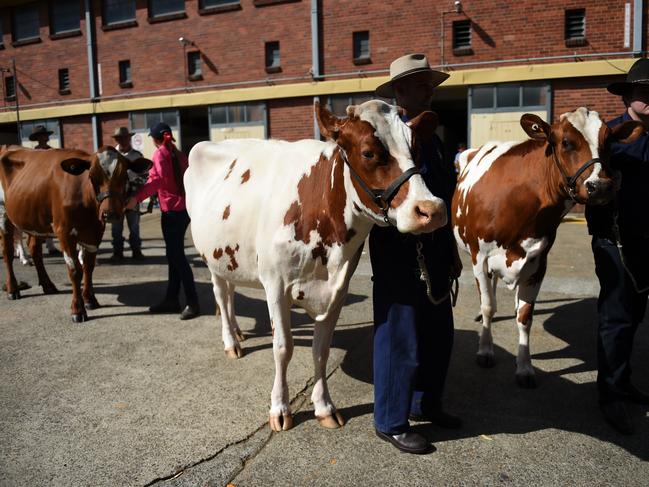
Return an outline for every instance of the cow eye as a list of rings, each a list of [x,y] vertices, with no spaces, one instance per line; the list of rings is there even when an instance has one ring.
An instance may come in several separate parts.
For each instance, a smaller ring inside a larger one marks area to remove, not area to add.
[[[573,150],[574,148],[573,144],[567,139],[564,138],[561,143],[564,150],[569,151]]]
[[[371,151],[363,151],[362,153],[362,157],[366,159],[370,160],[374,158],[374,153]]]

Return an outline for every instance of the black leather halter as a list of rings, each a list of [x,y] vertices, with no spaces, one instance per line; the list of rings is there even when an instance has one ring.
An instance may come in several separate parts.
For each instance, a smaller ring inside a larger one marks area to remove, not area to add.
[[[101,192],[96,195],[97,202],[100,203],[106,199],[112,196],[112,192],[109,190],[107,191]]]
[[[353,177],[359,184],[363,190],[374,202],[379,208],[383,214],[384,223],[391,224],[388,218],[388,211],[391,202],[401,186],[414,175],[422,173],[418,167],[412,167],[405,171],[398,177],[385,189],[373,189],[368,186],[350,164],[345,151],[342,147],[338,146],[342,158],[344,162],[348,167]]]
[[[576,186],[578,178],[590,167],[597,163],[604,165],[599,157],[591,159],[581,166],[572,177],[569,177],[564,170],[561,165],[553,145],[551,145],[553,159],[563,178],[567,189],[568,194],[573,201],[577,203],[581,203],[577,199]]]

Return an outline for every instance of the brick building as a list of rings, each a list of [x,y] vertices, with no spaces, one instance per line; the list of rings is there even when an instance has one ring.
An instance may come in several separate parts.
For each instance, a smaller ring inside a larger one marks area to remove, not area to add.
[[[55,143],[92,151],[94,145],[111,143],[113,128],[125,124],[137,133],[133,141],[146,152],[152,151],[145,130],[156,121],[165,120],[172,126],[184,151],[200,140],[236,137],[269,137],[293,140],[316,136],[312,105],[316,98],[342,115],[347,104],[367,100],[376,86],[384,82],[392,59],[409,52],[425,52],[433,66],[452,75],[437,91],[434,106],[442,122],[439,131],[451,154],[456,143],[464,140],[475,146],[489,138],[514,139],[524,136],[517,123],[522,112],[536,112],[548,120],[584,104],[610,119],[622,109],[619,99],[607,93],[604,86],[623,75],[645,49],[647,5],[641,0],[563,0],[506,2],[495,0],[365,2],[360,0],[8,0],[0,3],[0,67],[3,77],[0,110],[0,143],[17,140],[19,116],[23,142],[35,124],[45,123],[54,133]]]

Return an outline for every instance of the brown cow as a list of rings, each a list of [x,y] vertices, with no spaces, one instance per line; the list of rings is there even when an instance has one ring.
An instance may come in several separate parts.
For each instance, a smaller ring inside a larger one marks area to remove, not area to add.
[[[92,274],[95,264],[97,250],[102,238],[106,222],[121,217],[124,209],[128,168],[139,172],[151,166],[151,161],[142,158],[132,162],[121,155],[112,147],[103,147],[93,155],[77,150],[60,149],[44,151],[13,147],[0,151],[0,181],[3,191],[0,201],[0,231],[3,235],[3,254],[7,272],[7,292],[10,299],[20,298],[13,267],[13,239],[15,228],[36,237],[29,239],[30,251],[38,274],[39,282],[45,294],[57,293],[56,288],[45,271],[43,263],[41,245],[45,237],[54,236],[58,237],[64,256],[73,290],[72,305],[72,318],[75,323],[87,320],[86,308],[95,310],[99,305],[94,294],[92,283]],[[79,261],[77,255],[77,244],[83,249],[83,265]],[[81,300],[82,265],[84,284]]]
[[[470,252],[481,301],[482,329],[477,360],[482,367],[492,366],[494,362],[491,322],[496,310],[496,284],[500,277],[511,289],[516,288],[516,317],[519,333],[516,379],[520,387],[536,387],[529,351],[529,334],[534,304],[546,270],[547,256],[554,242],[558,226],[563,216],[577,203],[595,204],[607,202],[613,196],[614,182],[606,169],[609,145],[613,142],[630,142],[643,132],[640,122],[628,122],[610,129],[602,122],[597,113],[582,107],[564,115],[552,127],[535,115],[526,114],[521,119],[521,125],[531,139],[524,142],[488,143],[480,148],[463,152],[460,158],[461,172],[452,204],[452,217],[458,244]]]

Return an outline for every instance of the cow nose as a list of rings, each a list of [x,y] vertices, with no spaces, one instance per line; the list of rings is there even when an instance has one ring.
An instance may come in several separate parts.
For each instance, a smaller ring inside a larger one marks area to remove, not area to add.
[[[596,181],[598,182],[588,181],[585,183],[585,187],[588,194],[589,200],[596,204],[599,203],[604,203],[608,202],[612,198],[614,190],[614,185],[612,180],[605,180],[601,181]]]
[[[442,200],[437,201],[431,200],[423,200],[416,203],[414,207],[415,218],[417,222],[421,227],[423,232],[430,232],[438,228],[443,226],[447,223],[446,206]]]
[[[597,189],[596,183],[589,181],[585,183],[585,185],[588,195],[591,196]]]

